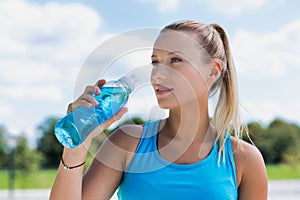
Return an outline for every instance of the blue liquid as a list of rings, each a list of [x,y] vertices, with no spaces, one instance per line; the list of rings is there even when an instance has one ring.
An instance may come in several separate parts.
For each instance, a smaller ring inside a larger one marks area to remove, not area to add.
[[[101,94],[97,96],[94,96],[99,103],[96,107],[88,108],[83,106],[78,108],[74,111],[70,113],[63,118],[56,124],[55,129],[55,134],[60,143],[69,148],[73,148],[81,144],[96,127],[100,124],[113,116],[125,105],[127,101],[129,96],[130,90],[120,87],[101,87]]]
[[[119,87],[102,87],[101,90],[101,94],[95,97],[99,104],[99,105],[95,107],[96,113],[97,111],[98,122],[101,123],[108,119],[117,113],[126,103],[128,99],[130,91],[131,90]]]

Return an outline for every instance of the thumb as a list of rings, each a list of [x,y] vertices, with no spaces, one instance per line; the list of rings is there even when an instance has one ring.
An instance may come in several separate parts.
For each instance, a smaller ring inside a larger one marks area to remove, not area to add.
[[[127,107],[123,107],[117,114],[112,117],[108,119],[101,124],[95,129],[94,129],[90,135],[93,137],[94,137],[99,134],[103,132],[106,129],[112,124],[120,119],[128,110],[128,108]]]
[[[123,107],[119,112],[118,110],[118,113],[104,122],[100,125],[104,130],[108,128],[111,124],[119,120],[128,110],[128,108],[127,107]]]

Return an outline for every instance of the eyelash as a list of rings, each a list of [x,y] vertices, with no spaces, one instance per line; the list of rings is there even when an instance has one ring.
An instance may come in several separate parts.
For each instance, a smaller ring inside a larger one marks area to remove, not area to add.
[[[171,65],[173,63],[177,63],[182,61],[183,60],[177,57],[172,57],[170,61]],[[154,60],[150,63],[153,65],[155,65],[159,64],[159,61],[158,60]]]
[[[176,62],[174,63],[180,62],[183,60],[177,57],[172,57],[171,59],[171,63],[173,63]]]

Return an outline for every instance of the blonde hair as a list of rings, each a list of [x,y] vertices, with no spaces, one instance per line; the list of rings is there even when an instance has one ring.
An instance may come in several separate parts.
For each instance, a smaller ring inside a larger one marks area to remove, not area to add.
[[[219,97],[215,108],[212,122],[217,132],[217,137],[216,139],[219,143],[219,150],[218,154],[220,159],[222,154],[224,160],[225,156],[224,151],[225,145],[224,147],[225,140],[227,136],[223,134],[227,132],[240,139],[244,130],[247,134],[247,126],[242,123],[240,118],[239,103],[239,98],[236,74],[236,72],[231,52],[227,35],[224,29],[220,26],[216,24],[203,24],[196,21],[186,20],[184,21],[179,21],[166,26],[163,28],[162,32],[168,30],[180,31],[196,33],[198,37],[197,37],[200,47],[204,49],[211,59],[217,59],[221,61],[222,65],[222,72],[220,78],[212,85],[210,92],[210,96],[218,93]]]

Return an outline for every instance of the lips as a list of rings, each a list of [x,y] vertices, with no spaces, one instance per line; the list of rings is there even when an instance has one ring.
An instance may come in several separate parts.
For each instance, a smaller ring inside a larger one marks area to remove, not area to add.
[[[159,84],[154,87],[155,89],[156,94],[160,95],[169,93],[170,92],[174,90],[174,88],[167,87]]]

